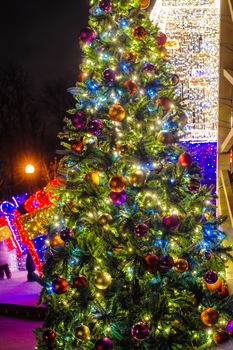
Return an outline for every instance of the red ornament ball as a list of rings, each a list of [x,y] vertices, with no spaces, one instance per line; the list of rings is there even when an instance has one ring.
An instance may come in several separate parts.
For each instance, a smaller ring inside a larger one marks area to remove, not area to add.
[[[95,39],[96,35],[94,31],[89,27],[82,29],[80,33],[80,39],[81,43],[89,44]]]
[[[43,341],[48,344],[54,343],[56,338],[56,334],[55,331],[48,329],[50,330],[45,330],[43,333],[42,338],[43,336]]]
[[[84,275],[80,275],[78,276],[73,278],[73,287],[77,289],[78,290],[82,290],[88,287],[89,285],[89,283]]]
[[[229,291],[227,286],[222,285],[218,290],[217,294],[219,295],[217,296],[224,298],[229,296]]]
[[[150,330],[148,325],[146,323],[142,322],[139,322],[132,326],[131,330],[131,334],[134,339],[138,341],[142,341],[148,338],[150,334]]]
[[[55,294],[63,294],[67,292],[69,286],[67,280],[61,277],[58,277],[54,279],[52,285],[53,290]]]
[[[147,270],[151,273],[155,273],[157,270],[159,262],[159,257],[156,255],[152,253],[148,253],[145,257],[144,259]]]
[[[135,94],[137,91],[137,87],[136,83],[135,83],[131,80],[127,80],[124,84],[125,88],[126,87],[130,94]]]
[[[140,26],[136,26],[134,29],[133,34],[135,37],[135,38],[140,39],[144,38],[146,35],[146,31],[144,27]]]
[[[177,215],[175,214],[171,214],[173,215],[163,217],[163,223],[164,225],[167,229],[172,231],[175,230],[179,227],[180,223],[180,217]]]
[[[187,153],[185,152],[183,153],[179,156],[178,161],[179,165],[183,167],[189,167],[191,165],[192,161],[192,157]]]
[[[104,337],[100,339],[95,343],[95,350],[112,350],[113,348],[113,344],[111,340],[112,339],[106,338],[108,337]]]
[[[165,97],[161,96],[163,97],[158,98],[155,102],[156,105],[160,105],[161,106],[163,111],[166,112],[167,112],[171,109],[172,105],[173,105],[172,100],[168,99],[170,98]]]
[[[171,82],[172,80],[173,85],[177,85],[179,83],[180,79],[178,75],[176,74],[175,73],[172,77]]]
[[[75,141],[73,144],[72,142],[71,149],[71,150],[76,152],[80,152],[84,149],[84,145],[82,141],[80,140]]]
[[[139,238],[141,238],[147,235],[149,228],[149,226],[145,223],[142,223],[135,225],[134,230],[134,235]]]
[[[160,46],[166,45],[165,44],[167,40],[167,38],[166,34],[165,34],[162,32],[158,32],[157,39],[157,44]]]
[[[221,344],[229,340],[229,335],[226,331],[222,330],[217,330],[215,335],[214,338],[214,342],[217,344]]]

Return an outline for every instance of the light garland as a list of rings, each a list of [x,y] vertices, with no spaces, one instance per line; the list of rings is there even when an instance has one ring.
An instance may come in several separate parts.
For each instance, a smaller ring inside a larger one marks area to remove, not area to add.
[[[209,141],[216,141],[217,137],[218,106],[219,70],[219,34],[220,12],[220,5],[219,0],[158,0],[152,10],[151,17],[168,36],[168,41],[166,45],[167,50],[171,52],[170,58],[174,72],[179,75],[181,84],[179,84],[178,93],[188,111],[189,123],[184,140]]]

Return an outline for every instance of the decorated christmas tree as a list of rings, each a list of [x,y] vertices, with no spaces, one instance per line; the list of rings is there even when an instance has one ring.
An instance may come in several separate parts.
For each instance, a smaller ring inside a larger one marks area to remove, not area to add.
[[[230,257],[231,247],[223,245],[225,234],[219,229],[222,219],[215,216],[215,199],[211,193],[214,189],[201,186],[201,171],[188,152],[179,144],[187,119],[178,92],[179,77],[171,70],[165,47],[166,37],[150,20],[147,10],[150,0],[91,0],[89,26],[80,32],[80,42],[84,54],[79,82],[70,90],[75,100],[74,108],[69,110],[65,122],[66,126],[60,136],[64,148],[59,173],[65,180],[53,190],[56,199],[55,213],[50,223],[47,256],[44,268],[44,285],[41,298],[47,305],[48,313],[42,328],[36,330],[39,350],[53,349],[58,350],[88,349],[103,350],[131,350],[135,349],[168,350],[210,349],[212,345],[224,342],[233,334],[233,305],[225,280],[225,263]]]

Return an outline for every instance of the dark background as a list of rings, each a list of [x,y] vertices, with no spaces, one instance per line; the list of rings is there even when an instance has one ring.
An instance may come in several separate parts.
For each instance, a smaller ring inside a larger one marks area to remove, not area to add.
[[[59,145],[56,135],[61,128],[66,109],[74,104],[71,97],[66,91],[67,88],[73,86],[77,78],[79,64],[81,57],[79,46],[79,30],[86,25],[88,18],[88,0],[9,0],[1,3],[0,18],[0,199],[6,199],[14,194],[30,190],[42,185],[48,180],[48,176],[53,176],[54,165],[49,163],[54,160],[55,153]],[[32,176],[25,175],[24,168],[27,162],[32,162],[36,167],[36,173]]]

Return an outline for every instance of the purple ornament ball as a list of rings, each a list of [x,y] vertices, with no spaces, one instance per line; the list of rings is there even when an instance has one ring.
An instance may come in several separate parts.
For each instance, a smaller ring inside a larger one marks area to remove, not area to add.
[[[84,112],[82,111],[78,111],[72,119],[72,123],[75,128],[77,129],[81,129],[86,127],[87,122],[87,118]]]
[[[111,340],[109,338],[105,337],[100,339],[95,343],[95,350],[112,350],[113,348],[113,344]]]
[[[144,340],[149,337],[150,331],[150,330],[147,324],[143,322],[139,322],[132,326],[131,330],[131,334],[134,339],[138,341],[140,341]]]
[[[149,63],[145,63],[143,67],[143,71],[147,73],[153,73],[151,72],[155,71],[155,66],[153,64]]]
[[[205,279],[206,283],[211,284],[213,284],[217,282],[218,278],[218,277],[217,273],[211,270],[207,271],[204,275],[204,281]]]
[[[168,230],[175,230],[179,227],[180,223],[180,219],[178,215],[174,214],[171,214],[173,215],[163,217],[163,223]]]
[[[168,270],[171,269],[174,265],[174,259],[169,255],[165,255],[161,257],[159,261],[159,267],[164,270]]]
[[[109,68],[105,70],[103,74],[104,81],[107,83],[111,83],[115,81],[116,77],[116,73],[111,69],[109,69]]]
[[[229,335],[233,335],[233,320],[232,320],[228,321],[228,322],[226,326],[226,331]]]
[[[89,27],[85,27],[87,28],[83,28],[80,32],[80,40],[82,43],[89,44],[95,39],[96,35],[94,31]]]
[[[134,235],[137,237],[141,238],[147,235],[149,228],[147,224],[146,223],[143,223],[135,225],[134,230]]]
[[[104,12],[108,12],[111,11],[113,3],[112,5],[112,2],[109,0],[102,0],[99,5],[100,9]]]
[[[103,126],[104,126],[102,121],[98,119],[95,119],[91,120],[88,124],[88,132],[91,134],[95,136],[99,136],[100,135],[103,128]]]
[[[113,203],[113,204],[117,205],[121,205],[124,204],[127,198],[126,192],[125,191],[119,192],[115,192],[111,191],[110,193],[110,197]]]

